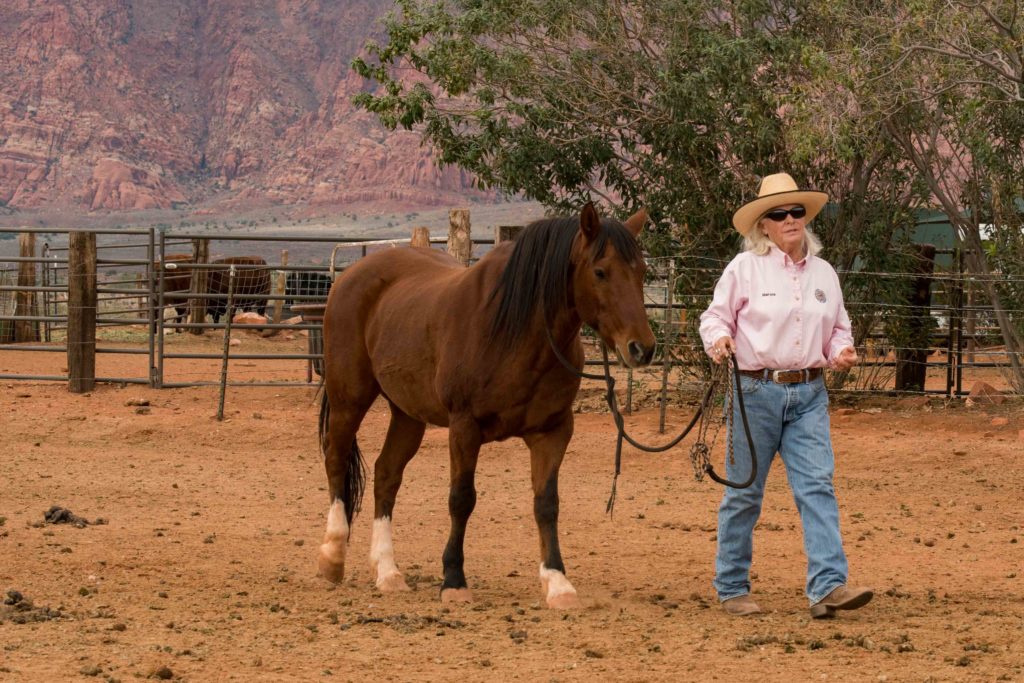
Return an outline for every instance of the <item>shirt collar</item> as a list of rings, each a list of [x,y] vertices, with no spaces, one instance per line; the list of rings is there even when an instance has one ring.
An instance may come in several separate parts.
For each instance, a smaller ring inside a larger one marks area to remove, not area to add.
[[[794,265],[801,268],[806,266],[811,256],[808,252],[805,257],[799,261],[794,261],[784,252],[772,243],[769,248],[769,257],[780,266],[784,268]]]

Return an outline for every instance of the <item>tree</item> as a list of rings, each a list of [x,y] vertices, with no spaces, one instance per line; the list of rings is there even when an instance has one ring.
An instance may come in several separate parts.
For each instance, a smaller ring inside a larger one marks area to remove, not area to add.
[[[738,245],[730,214],[752,194],[758,175],[788,169],[800,183],[826,190],[839,209],[823,213],[815,223],[831,261],[846,273],[857,263],[869,273],[908,271],[914,211],[934,192],[901,133],[922,130],[921,98],[909,96],[920,74],[897,68],[898,60],[911,61],[906,22],[922,18],[922,0],[894,18],[886,15],[890,2],[818,0],[649,0],[596,2],[578,0],[436,0],[398,0],[398,11],[384,22],[386,41],[368,45],[367,58],[355,60],[354,69],[376,85],[357,97],[357,103],[376,114],[386,126],[418,129],[444,162],[470,170],[483,185],[526,196],[562,210],[578,207],[587,196],[596,195],[621,215],[648,206],[657,227],[645,237],[649,253],[692,255],[701,268],[684,269],[681,291],[707,291]],[[844,275],[846,288],[863,302],[903,303],[905,284],[885,277]],[[876,324],[876,307],[851,310],[860,339]],[[893,93],[878,92],[896,83]]]
[[[596,195],[624,215],[646,204],[659,227],[645,245],[654,253],[693,249],[725,256],[735,250],[730,214],[755,185],[755,175],[779,169],[785,157],[778,96],[785,88],[785,74],[799,53],[789,34],[787,3],[693,0],[647,0],[643,2],[562,0],[421,2],[400,0],[400,12],[386,20],[387,43],[367,46],[374,63],[356,59],[355,70],[382,86],[356,99],[389,126],[421,127],[425,140],[439,150],[441,161],[471,170],[482,184],[525,195],[560,209],[577,208],[587,196]]]
[[[1024,113],[1022,52],[1024,45],[1016,1],[908,0],[893,3],[856,0],[842,3],[811,3],[819,11],[818,21],[833,28],[815,41],[817,59],[829,65],[835,75],[822,76],[818,84],[838,84],[839,100],[854,104],[839,118],[858,121],[868,129],[881,131],[919,178],[933,204],[940,206],[953,224],[967,264],[991,302],[1011,366],[1011,380],[1018,391],[1024,390],[1022,324],[1014,321],[1005,302],[1012,293],[1010,285],[1021,277],[1020,263],[986,251],[982,228],[991,225],[996,241],[1007,246],[999,254],[1020,253],[1020,198],[1024,196]],[[809,106],[809,120],[829,107]]]

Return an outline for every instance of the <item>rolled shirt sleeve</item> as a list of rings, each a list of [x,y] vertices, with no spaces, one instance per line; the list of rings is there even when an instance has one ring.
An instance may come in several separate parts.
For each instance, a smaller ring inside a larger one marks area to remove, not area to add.
[[[854,346],[854,341],[852,333],[852,324],[844,304],[838,278],[835,278],[835,291],[839,294],[838,311],[828,346],[825,351],[830,366],[843,349]]]

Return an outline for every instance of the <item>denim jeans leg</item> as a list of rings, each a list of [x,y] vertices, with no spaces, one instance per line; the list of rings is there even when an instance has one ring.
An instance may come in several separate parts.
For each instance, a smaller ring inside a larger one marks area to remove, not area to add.
[[[725,487],[718,515],[716,574],[713,585],[722,601],[750,593],[749,575],[753,549],[753,530],[760,515],[766,478],[772,461],[779,447],[786,394],[779,385],[743,376],[741,380],[744,404],[758,463],[757,477],[748,489]],[[732,481],[745,481],[750,475],[750,450],[740,416],[738,401],[734,390],[733,408],[728,429],[732,429],[733,462],[726,462],[726,476]]]
[[[819,378],[811,383],[792,385],[795,399],[788,408],[780,446],[780,454],[802,523],[805,552],[808,560],[806,593],[812,605],[835,588],[847,582],[848,567],[841,540],[838,507],[833,484],[834,454],[831,446],[827,391],[824,387],[823,378]]]

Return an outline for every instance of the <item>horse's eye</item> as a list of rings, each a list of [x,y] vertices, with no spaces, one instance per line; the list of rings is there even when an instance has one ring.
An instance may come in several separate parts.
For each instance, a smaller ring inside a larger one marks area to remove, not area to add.
[[[606,280],[606,271],[602,268],[595,268],[594,272],[595,278],[601,281]]]

